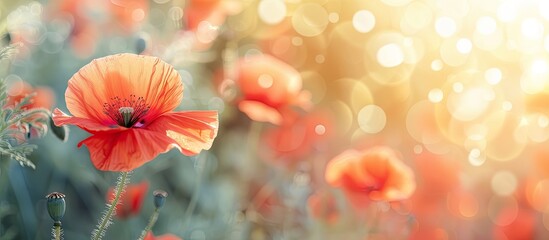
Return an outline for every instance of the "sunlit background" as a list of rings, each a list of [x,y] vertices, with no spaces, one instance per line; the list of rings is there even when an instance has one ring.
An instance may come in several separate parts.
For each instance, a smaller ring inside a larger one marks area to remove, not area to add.
[[[151,192],[160,187],[170,194],[153,231],[156,236],[171,233],[187,239],[548,239],[549,232],[549,1],[537,0],[240,0],[74,0],[20,1],[0,2],[0,27],[4,45],[15,44],[19,52],[10,61],[3,61],[0,71],[9,85],[24,81],[36,87],[47,86],[55,92],[55,107],[66,109],[64,97],[67,81],[79,68],[95,58],[125,52],[157,56],[174,66],[180,73],[185,85],[184,99],[179,108],[219,110],[220,130],[212,149],[194,157],[185,157],[173,150],[133,172],[132,183],[148,182],[143,207],[134,216],[115,220],[106,239],[132,239],[138,237],[153,209]],[[101,213],[109,186],[114,184],[116,174],[96,170],[90,162],[88,150],[75,145],[89,134],[71,127],[69,140],[63,143],[50,134],[41,139],[30,140],[38,145],[32,156],[36,170],[21,167],[13,161],[0,176],[9,176],[9,182],[0,189],[0,239],[49,239],[51,224],[44,207],[46,193],[59,190],[67,195],[67,213],[63,225],[66,239],[86,239]],[[376,202],[362,212],[352,208],[341,190],[325,183],[324,170],[328,161],[347,149],[366,149],[379,145],[394,149],[404,163],[413,170],[417,187],[411,198],[393,203]]]

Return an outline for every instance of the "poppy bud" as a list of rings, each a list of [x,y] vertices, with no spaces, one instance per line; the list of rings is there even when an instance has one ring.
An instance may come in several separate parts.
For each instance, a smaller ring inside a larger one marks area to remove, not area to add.
[[[135,42],[135,50],[137,54],[141,54],[142,53],[146,50],[147,46],[147,42],[146,39],[140,36],[140,37],[137,38]]]
[[[60,224],[60,222],[63,217],[65,213],[65,199],[64,201],[65,196],[64,194],[57,192],[52,192],[46,196],[47,200],[47,209],[50,216],[55,222]]]
[[[51,118],[50,119],[50,124],[51,132],[58,138],[64,142],[67,141],[68,137],[69,130],[67,126],[56,126]]]
[[[154,198],[154,203],[156,208],[158,209],[162,207],[164,205],[166,197],[168,196],[167,192],[166,192],[162,190],[156,190],[153,192]]]

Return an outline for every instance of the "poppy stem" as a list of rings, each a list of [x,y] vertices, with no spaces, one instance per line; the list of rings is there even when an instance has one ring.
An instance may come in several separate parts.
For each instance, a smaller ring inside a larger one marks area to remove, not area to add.
[[[52,231],[53,239],[56,240],[61,240],[62,238],[62,230],[60,222],[55,222],[57,223],[54,223]]]
[[[187,207],[183,216],[183,223],[182,225],[184,230],[186,228],[188,223],[191,218],[199,198],[200,189],[202,182],[202,177],[204,168],[206,164],[207,157],[205,157],[205,154],[201,154],[200,156],[199,154],[197,161],[202,161],[204,162],[199,162],[195,168],[197,171],[197,173],[194,191],[189,204]]]
[[[153,213],[149,219],[149,223],[148,224],[142,232],[141,235],[138,240],[142,240],[146,237],[147,233],[151,231],[155,224],[158,218],[159,213],[159,209],[157,208],[156,207]]]
[[[120,198],[124,191],[129,180],[129,172],[121,172],[121,173],[116,186],[116,190],[114,198],[111,203],[107,204],[107,210],[101,219],[100,224],[99,222],[98,228],[92,231],[92,239],[97,240],[102,239],[106,232],[106,230],[111,223],[112,225],[112,216],[115,210]]]

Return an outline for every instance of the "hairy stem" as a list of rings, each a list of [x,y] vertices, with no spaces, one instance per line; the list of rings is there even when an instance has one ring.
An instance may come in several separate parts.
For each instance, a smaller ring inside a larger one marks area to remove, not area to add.
[[[121,172],[119,179],[116,186],[116,190],[114,198],[110,204],[107,204],[108,209],[101,219],[97,229],[92,232],[92,239],[97,240],[102,239],[105,233],[108,226],[110,225],[112,217],[120,198],[129,180],[129,172]]]
[[[53,236],[53,239],[56,240],[60,240],[62,239],[61,234],[62,236],[62,231],[61,224],[59,223],[54,223],[52,232]]]
[[[149,231],[151,231],[156,222],[158,218],[159,213],[159,209],[157,208],[156,207],[153,213],[149,219],[149,223],[148,224],[142,232],[140,238],[139,236],[139,240],[143,240],[146,236]]]

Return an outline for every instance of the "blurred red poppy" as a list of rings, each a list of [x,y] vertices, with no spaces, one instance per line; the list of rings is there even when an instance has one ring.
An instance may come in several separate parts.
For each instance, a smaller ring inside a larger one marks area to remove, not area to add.
[[[255,55],[242,58],[237,63],[236,69],[238,74],[236,83],[242,96],[238,101],[238,108],[254,121],[263,122],[269,122],[278,125],[282,124],[284,112],[293,107],[307,109],[311,108],[310,93],[302,90],[302,79],[299,73],[291,66],[269,55]]]
[[[23,81],[16,81],[8,87],[7,93],[8,95],[6,106],[7,107],[13,106],[17,104],[25,97],[30,94],[35,93],[35,95],[31,98],[29,103],[23,106],[23,109],[29,109],[38,108],[51,109],[54,104],[55,96],[53,92],[50,88],[46,87],[40,87],[34,88],[29,84]]]
[[[159,236],[155,236],[150,232],[145,236],[144,240],[183,240],[183,239],[175,235],[171,234],[166,234]]]
[[[209,149],[217,134],[218,116],[216,111],[192,111],[172,112],[182,100],[183,86],[179,74],[168,64],[155,57],[130,54],[117,54],[95,60],[78,71],[69,81],[65,95],[68,109],[75,116],[70,116],[55,108],[53,114],[53,120],[57,126],[68,124],[75,125],[94,134],[77,145],[87,145],[91,159],[97,169],[107,171],[130,171],[150,161],[160,154],[176,148],[185,155],[195,155],[204,149]]]
[[[416,184],[413,171],[399,159],[396,154],[391,148],[380,146],[361,151],[353,150],[348,150],[335,157],[328,163],[325,174],[325,178],[328,183],[334,187],[342,188],[349,200],[355,207],[360,208],[366,207],[372,201],[397,201],[407,199],[412,195],[416,188]]]
[[[129,33],[134,32],[143,21],[148,13],[148,0],[143,0],[58,0],[55,4],[51,4],[52,8],[49,11],[50,18],[60,18],[72,23],[72,29],[69,37],[71,47],[77,56],[84,58],[94,53],[101,37],[111,30],[115,29],[117,33]],[[104,20],[105,15],[109,21]]]
[[[502,226],[495,225],[493,231],[493,239],[498,240],[526,240],[535,239],[536,227],[536,216],[534,211],[530,209],[524,208],[519,208],[517,213],[515,210],[508,211],[510,210],[505,208],[498,214],[498,218],[509,218],[510,213],[514,218],[509,224]]]
[[[138,184],[129,184],[126,189],[120,200],[120,204],[117,205],[116,210],[116,214],[115,216],[121,219],[126,219],[132,216],[138,215],[140,213],[143,202],[149,186],[148,182],[144,181]],[[106,196],[108,202],[113,198],[114,194],[114,188],[110,188]]]
[[[331,193],[327,192],[317,192],[308,197],[307,204],[312,217],[323,220],[331,224],[335,223],[340,219],[340,214],[335,197]]]
[[[423,152],[415,158],[416,175],[418,185],[416,190],[408,202],[409,202],[412,212],[416,215],[426,215],[425,217],[433,216],[438,218],[437,214],[446,209],[446,199],[448,193],[457,190],[460,186],[459,175],[460,167],[458,162],[447,159],[441,156],[426,152]]]
[[[321,111],[316,111],[305,114],[295,114],[297,117],[289,117],[279,126],[266,130],[263,135],[263,139],[269,148],[259,154],[264,154],[264,158],[277,164],[292,164],[300,160],[304,160],[308,157],[312,156],[315,150],[321,152],[328,149],[329,142],[335,134],[334,127],[334,121],[329,113]]]
[[[27,117],[8,128],[14,130],[11,135],[17,142],[21,143],[28,139],[38,138],[46,134],[48,127],[47,125],[49,116],[49,111],[54,103],[54,93],[49,87],[40,87],[34,88],[29,84],[23,81],[17,81],[10,85],[9,86],[7,92],[7,100],[5,106],[2,108],[12,108],[19,103],[30,94],[34,94],[25,105],[21,106],[21,110],[28,110],[40,108],[47,110],[46,113],[42,112],[38,112]]]

